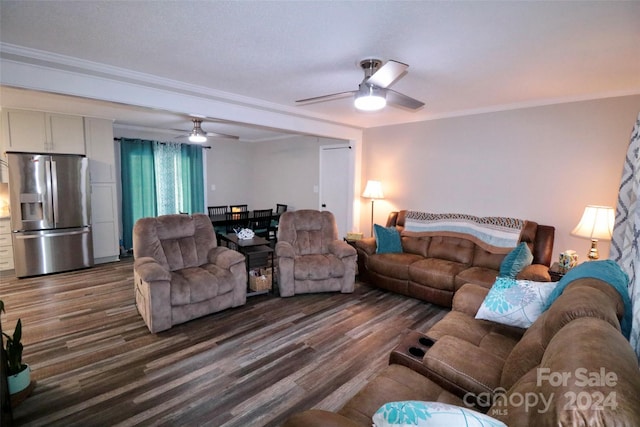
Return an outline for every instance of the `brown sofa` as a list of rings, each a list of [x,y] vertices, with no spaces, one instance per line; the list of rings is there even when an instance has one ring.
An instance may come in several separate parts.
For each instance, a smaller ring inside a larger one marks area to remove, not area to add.
[[[526,331],[484,320],[477,320],[473,317],[488,291],[482,286],[466,283],[454,297],[452,311],[428,331],[410,333],[391,355],[389,365],[335,413],[322,410],[310,410],[294,415],[285,423],[285,427],[371,426],[373,413],[386,402],[414,400],[442,402],[475,409],[514,427],[533,426],[640,426],[640,374],[635,353],[621,333],[620,321],[624,305],[618,292],[606,282],[592,278],[580,278],[570,283],[548,309]]]
[[[447,307],[451,306],[453,295],[464,283],[475,283],[489,288],[495,281],[505,254],[491,253],[471,240],[449,235],[422,237],[402,235],[402,253],[376,253],[376,238],[366,238],[355,242],[358,255],[358,266],[359,278],[371,285]],[[533,263],[520,273],[520,277],[541,281],[550,280],[548,272],[552,255],[555,227],[540,225],[529,220],[522,232],[520,241],[527,243],[533,255]],[[395,226],[401,233],[404,229],[407,210],[390,213],[386,226],[390,227]]]
[[[169,329],[174,325],[229,308],[244,305],[246,300],[247,275],[244,256],[238,252],[227,248],[218,246],[211,221],[207,215],[201,214],[188,215],[176,214],[156,217],[140,218],[133,227],[134,283],[136,305],[148,328],[153,333]]]

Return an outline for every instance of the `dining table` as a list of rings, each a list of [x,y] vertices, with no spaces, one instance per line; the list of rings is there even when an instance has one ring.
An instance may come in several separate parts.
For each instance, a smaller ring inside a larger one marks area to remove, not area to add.
[[[223,214],[219,214],[210,216],[210,219],[214,227],[229,227],[234,228],[234,225],[246,225],[247,222],[251,222],[254,218],[254,211],[247,211],[245,216],[245,212],[238,212]],[[278,220],[281,214],[282,213],[273,212],[271,216],[271,220]]]

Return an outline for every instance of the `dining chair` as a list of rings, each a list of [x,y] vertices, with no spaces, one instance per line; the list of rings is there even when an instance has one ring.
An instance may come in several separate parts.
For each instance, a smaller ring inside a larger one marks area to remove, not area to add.
[[[247,212],[248,210],[248,205],[246,204],[240,204],[238,205],[230,205],[229,207],[229,211],[232,212]]]
[[[249,228],[249,211],[243,211],[241,212],[228,212],[225,214],[227,223],[226,228],[226,233],[231,233],[240,228]]]
[[[206,209],[208,209],[208,215],[211,220],[216,216],[227,214],[228,208],[225,204],[224,206],[210,206]],[[227,228],[223,226],[214,226],[215,235],[218,240],[218,244],[220,244],[220,240],[218,234],[227,232]]]
[[[267,238],[269,237],[270,227],[271,221],[273,214],[273,209],[264,209],[260,210],[253,210],[253,216],[251,220],[251,227],[256,235]]]
[[[226,214],[228,210],[228,206],[209,206],[208,209],[208,213],[209,217],[212,217],[218,215],[222,215]]]
[[[271,220],[269,227],[268,239],[276,241],[277,239],[277,234],[279,223],[279,218],[275,218]],[[288,205],[284,204],[279,204],[279,202],[276,206],[276,214],[280,215],[288,210]]]

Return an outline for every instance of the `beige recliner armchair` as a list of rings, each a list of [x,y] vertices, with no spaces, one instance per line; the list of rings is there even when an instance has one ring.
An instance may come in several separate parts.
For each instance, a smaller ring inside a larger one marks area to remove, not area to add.
[[[344,293],[351,293],[354,289],[356,266],[356,250],[344,241],[338,239],[338,233],[334,215],[327,211],[305,210],[283,212],[279,220],[278,235],[278,241],[275,248],[277,257],[279,293],[283,297],[291,296],[302,293],[337,291]]]
[[[201,214],[188,215],[176,214],[138,219],[134,226],[133,236],[135,296],[137,308],[150,331],[154,333],[168,329],[174,325],[229,308],[244,305],[246,301],[247,276],[244,256],[238,252],[227,248],[218,246],[212,224],[207,215]]]

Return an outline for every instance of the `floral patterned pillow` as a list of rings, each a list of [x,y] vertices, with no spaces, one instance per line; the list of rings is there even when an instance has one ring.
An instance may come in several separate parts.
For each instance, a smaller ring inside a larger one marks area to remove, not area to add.
[[[437,402],[407,401],[385,403],[373,416],[373,427],[403,427],[407,426],[452,427],[462,426],[467,427],[506,427],[505,424],[493,418],[470,409],[449,404]]]
[[[557,282],[538,282],[527,280],[520,280],[504,277],[498,277],[484,300],[475,317],[477,319],[482,319],[517,327],[528,328],[540,315],[543,311],[549,296],[556,287]]]

